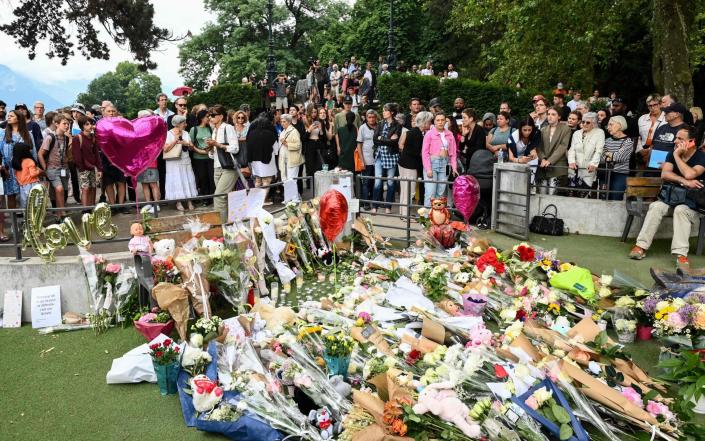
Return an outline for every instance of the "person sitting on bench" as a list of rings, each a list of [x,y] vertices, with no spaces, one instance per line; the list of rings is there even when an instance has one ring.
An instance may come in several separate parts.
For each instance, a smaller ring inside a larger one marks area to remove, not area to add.
[[[673,213],[673,234],[671,246],[671,253],[677,257],[676,265],[680,269],[689,271],[689,262],[687,256],[689,248],[689,240],[692,224],[699,220],[699,214],[694,210],[695,206],[693,202],[688,199],[678,203],[682,198],[673,198],[669,201],[664,201],[659,193],[659,199],[650,204],[635,245],[630,252],[629,257],[638,260],[643,259],[663,218],[669,211]],[[675,140],[675,150],[668,154],[662,166],[661,177],[664,181],[663,185],[676,185],[684,188],[675,187],[673,193],[684,193],[683,190],[703,188],[704,184],[698,179],[705,171],[705,153],[697,149],[695,131],[692,127],[686,126],[677,132]]]

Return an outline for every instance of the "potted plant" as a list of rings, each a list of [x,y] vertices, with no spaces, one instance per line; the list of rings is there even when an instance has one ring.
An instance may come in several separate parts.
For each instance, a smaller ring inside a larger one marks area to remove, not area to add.
[[[180,347],[174,343],[171,339],[167,339],[162,342],[150,345],[150,354],[152,358],[155,373],[157,377],[157,382],[159,386],[161,395],[173,394],[177,393],[177,379],[179,368],[179,363]]]
[[[329,376],[340,375],[347,379],[348,370],[350,359],[354,346],[354,340],[349,336],[341,332],[336,334],[330,333],[323,339],[324,343],[324,350],[323,357],[327,365]]]
[[[663,369],[665,373],[660,378],[679,386],[678,390],[678,394],[682,399],[678,401],[678,405],[683,413],[687,415],[691,412],[705,415],[705,365],[698,352],[682,351],[678,356],[660,361],[657,367]]]
[[[168,312],[164,311],[157,307],[146,313],[139,312],[134,323],[135,329],[149,341],[151,341],[156,338],[159,334],[170,335],[174,327],[174,322]]]

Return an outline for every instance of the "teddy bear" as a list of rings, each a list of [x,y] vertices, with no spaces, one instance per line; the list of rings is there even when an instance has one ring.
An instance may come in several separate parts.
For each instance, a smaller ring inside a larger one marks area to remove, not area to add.
[[[478,438],[481,433],[480,426],[469,417],[470,409],[458,398],[456,393],[452,388],[452,384],[446,383],[434,383],[423,389],[419,396],[418,403],[413,406],[413,411],[418,414],[423,414],[430,412],[443,420],[453,424],[467,436],[471,438]]]
[[[197,412],[206,412],[210,411],[221,401],[223,394],[223,390],[218,386],[216,381],[210,380],[206,375],[197,375],[191,379],[191,387],[193,394],[193,403],[194,407]]]
[[[214,253],[221,252],[224,248],[224,246],[222,242],[212,240],[208,239],[203,241],[203,245],[207,250],[209,255]]]
[[[435,198],[431,200],[431,209],[429,215],[430,222],[434,225],[442,225],[450,223],[451,216],[449,211],[447,207],[447,198],[442,197],[440,198]]]
[[[155,253],[156,257],[165,260],[170,257],[174,257],[175,247],[175,239],[163,239],[154,243],[153,246]]]
[[[343,397],[348,397],[351,393],[352,389],[351,385],[345,382],[342,375],[334,375],[329,380],[334,389]]]

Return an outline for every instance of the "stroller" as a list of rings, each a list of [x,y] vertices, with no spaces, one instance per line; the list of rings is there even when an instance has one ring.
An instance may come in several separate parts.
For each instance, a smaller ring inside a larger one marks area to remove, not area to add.
[[[480,186],[480,200],[477,208],[470,219],[470,223],[476,223],[477,227],[481,229],[488,229],[491,224],[492,194],[493,186],[493,176],[495,157],[490,151],[485,149],[475,151],[468,162],[466,173],[476,178]]]

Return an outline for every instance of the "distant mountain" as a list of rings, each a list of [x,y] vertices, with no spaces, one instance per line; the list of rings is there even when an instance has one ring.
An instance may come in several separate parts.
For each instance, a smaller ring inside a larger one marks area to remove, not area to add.
[[[13,108],[16,103],[25,103],[31,110],[33,102],[38,100],[43,101],[47,110],[58,108],[72,103],[72,99],[66,100],[64,96],[61,101],[46,91],[50,86],[40,84],[27,77],[16,72],[4,65],[0,64],[0,99],[6,102],[9,108]]]

